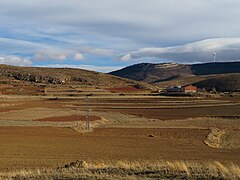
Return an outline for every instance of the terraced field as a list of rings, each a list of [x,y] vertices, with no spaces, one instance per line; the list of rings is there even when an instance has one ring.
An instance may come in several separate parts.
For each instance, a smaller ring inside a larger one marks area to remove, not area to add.
[[[84,96],[24,96],[2,95],[0,99],[0,141],[1,145],[0,150],[0,170],[8,170],[25,168],[58,167],[70,162],[78,160],[84,160],[90,162],[94,161],[143,160],[153,161],[170,160],[190,160],[203,162],[216,160],[223,163],[232,162],[239,163],[240,144],[239,139],[240,133],[239,126],[240,114],[239,110],[240,102],[238,97],[217,97],[213,98],[197,97],[173,97],[155,96],[152,94],[139,94],[121,95],[117,93],[106,93],[101,96],[98,92],[89,96],[90,124],[92,128],[90,132],[86,132],[85,128],[86,104]],[[225,136],[214,137],[217,142],[222,142],[222,146],[215,148],[211,147],[204,142],[208,135],[212,133],[212,128],[218,128],[225,131]]]

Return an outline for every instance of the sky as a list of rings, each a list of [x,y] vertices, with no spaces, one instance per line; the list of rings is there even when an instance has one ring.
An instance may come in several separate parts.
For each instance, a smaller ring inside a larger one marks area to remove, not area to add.
[[[125,0],[0,0],[0,64],[7,64],[21,66],[66,67],[80,68],[103,72],[109,72],[133,64],[145,62],[156,63],[165,63],[169,62],[186,63],[201,63],[213,61],[213,52],[216,52],[216,61],[233,61],[240,60],[240,0],[234,0]]]

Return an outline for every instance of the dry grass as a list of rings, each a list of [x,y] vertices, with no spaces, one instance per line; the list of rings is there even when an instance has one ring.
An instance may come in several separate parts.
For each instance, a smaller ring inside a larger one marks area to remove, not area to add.
[[[240,138],[239,140],[240,135],[239,131],[237,131],[226,129],[221,129],[214,127],[215,128],[211,128],[211,132],[208,135],[204,141],[204,143],[210,147],[215,148],[220,148],[229,149],[240,148]]]
[[[92,132],[93,132],[94,128],[97,128],[102,127],[110,123],[109,120],[105,119],[106,118],[101,118],[101,120],[97,120],[90,123],[90,130],[87,130],[86,127],[86,122],[82,121],[77,122],[78,124],[72,127],[71,128],[81,134]]]
[[[240,179],[240,167],[234,163],[223,164],[217,161],[211,162],[204,162],[176,161],[146,162],[141,162],[137,161],[133,162],[128,161],[106,162],[95,162],[87,163],[84,161],[77,161],[55,169],[46,169],[24,170],[5,172],[0,173],[0,179]]]
[[[211,132],[204,141],[205,144],[211,147],[216,148],[221,148],[222,146],[222,137],[225,133],[225,130],[222,130],[217,128],[213,128],[212,127]]]

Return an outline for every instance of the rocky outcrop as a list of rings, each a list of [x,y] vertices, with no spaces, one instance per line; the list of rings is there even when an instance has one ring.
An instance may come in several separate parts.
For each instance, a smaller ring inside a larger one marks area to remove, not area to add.
[[[31,82],[40,83],[49,84],[47,83],[54,84],[65,84],[67,81],[67,79],[62,79],[54,78],[49,76],[45,76],[29,74],[25,74],[10,72],[4,72],[0,73],[1,77],[2,76],[12,77],[18,80],[30,81]]]

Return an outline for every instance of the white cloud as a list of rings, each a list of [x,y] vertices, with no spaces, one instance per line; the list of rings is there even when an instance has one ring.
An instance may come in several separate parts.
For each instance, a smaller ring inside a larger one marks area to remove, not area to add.
[[[217,59],[221,61],[236,60],[240,60],[240,38],[219,38],[215,39],[209,39],[192,43],[187,44],[178,46],[159,48],[143,48],[135,51],[129,52],[121,57],[121,60],[128,60],[146,57],[154,57],[163,59],[176,61],[181,62],[200,62],[211,61],[212,59],[212,53],[213,51],[217,52]]]
[[[67,53],[57,52],[53,51],[55,50],[51,51],[47,50],[48,51],[43,52],[45,51],[37,53],[36,53],[33,58],[35,60],[41,61],[42,60],[46,61],[49,60],[47,61],[52,60],[56,60],[63,61],[67,59]]]
[[[24,54],[21,56],[28,56],[35,55],[32,61],[39,60],[49,61],[54,59],[54,63],[63,63],[56,60],[63,61],[67,64],[67,59],[73,59],[77,53],[83,54],[87,58],[89,54],[96,57],[87,60],[92,64],[96,61],[101,61],[101,57],[108,57],[103,60],[113,58],[109,62],[110,66],[118,55],[127,52],[121,59],[126,64],[131,60],[143,57],[154,57],[168,59],[172,59],[178,61],[205,61],[211,59],[211,49],[217,49],[218,56],[221,60],[238,59],[238,52],[230,44],[229,49],[224,44],[224,49],[218,46],[222,42],[204,42],[203,46],[200,44],[188,43],[198,41],[203,39],[229,37],[230,38],[240,37],[240,27],[239,25],[240,13],[239,9],[240,5],[240,0],[167,0],[153,0],[149,1],[143,0],[100,0],[102,1],[90,0],[85,1],[79,0],[12,0],[1,0],[0,5],[1,9],[0,14],[0,54]],[[182,46],[177,46],[181,44],[187,44]],[[136,51],[131,51],[135,49],[140,49]],[[206,44],[208,49],[204,47]]]
[[[63,61],[69,59],[67,58],[72,58],[78,60],[83,60],[85,57],[82,55],[85,54],[94,55],[106,57],[113,56],[115,52],[113,50],[109,49],[100,48],[85,46],[80,46],[79,48],[79,45],[74,43],[70,44],[68,43],[62,42],[59,44],[51,45],[46,42],[45,43],[41,43],[33,42],[26,40],[13,39],[7,38],[1,38],[0,36],[0,54],[33,54],[33,60],[42,61],[40,60],[47,61],[55,60]]]
[[[120,59],[123,61],[128,61],[132,59],[132,57],[130,53],[123,55]]]
[[[0,59],[0,64],[4,64],[18,66],[31,66],[32,64],[32,62],[27,58],[23,58],[16,56],[1,56]]]
[[[76,48],[72,48],[82,53],[85,53],[95,55],[108,57],[109,56],[113,56],[115,53],[115,51],[111,49],[98,48],[92,47],[82,46],[78,48],[74,47]]]
[[[62,48],[57,46],[50,45],[46,43],[42,43],[32,42],[27,40],[23,40],[7,38],[0,38],[0,43],[1,47],[0,52],[2,54],[34,54],[34,58],[33,60],[58,60],[65,60],[68,52]]]
[[[192,41],[198,39],[205,39],[211,37],[238,37],[240,30],[239,22],[240,14],[239,8],[240,4],[240,0],[180,0],[153,0],[149,1],[143,0],[101,0],[101,2],[96,2],[93,0],[85,1],[67,0],[53,0],[50,2],[47,0],[10,0],[6,1],[0,1],[1,12],[0,13],[0,21],[5,23],[0,26],[15,27],[22,29],[35,29],[39,28],[43,31],[53,36],[63,32],[73,33],[80,32],[85,33],[90,36],[96,35],[105,35],[109,38],[113,37],[117,37],[129,39],[140,42],[154,42],[165,43],[163,41],[170,41],[173,43],[180,40],[186,42]]]
[[[78,53],[77,52],[74,56],[75,61],[76,60],[80,60],[80,61],[85,59],[83,55],[84,54]]]

